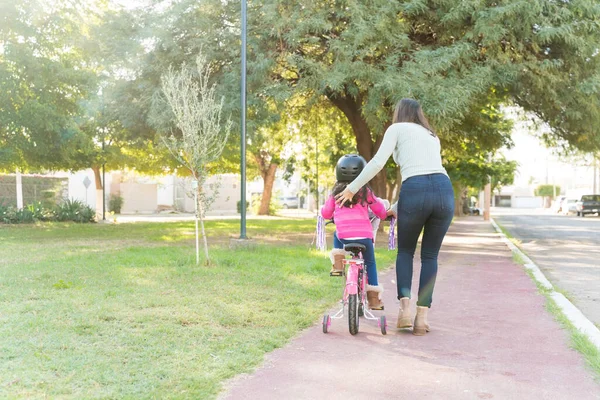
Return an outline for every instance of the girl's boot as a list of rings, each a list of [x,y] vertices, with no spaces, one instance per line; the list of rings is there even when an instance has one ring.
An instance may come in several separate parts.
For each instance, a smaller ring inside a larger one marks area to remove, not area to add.
[[[431,330],[427,321],[427,316],[429,308],[427,307],[417,306],[417,313],[415,319],[413,330],[413,334],[420,336],[424,335]]]
[[[337,249],[333,248],[330,254],[330,259],[332,263],[332,268],[330,272],[330,276],[344,276],[344,266],[343,262],[346,256],[346,251],[342,249]]]
[[[376,285],[367,285],[366,286],[368,306],[370,310],[384,310],[384,305],[381,299],[383,291],[383,287],[380,285],[374,286]]]
[[[407,296],[400,299],[400,306],[397,324],[397,328],[409,328],[413,326],[412,321],[410,310],[410,300]]]

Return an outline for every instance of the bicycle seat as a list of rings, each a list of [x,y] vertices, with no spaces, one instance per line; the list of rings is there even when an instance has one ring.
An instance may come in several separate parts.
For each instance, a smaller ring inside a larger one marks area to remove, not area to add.
[[[367,248],[365,246],[359,243],[349,243],[344,245],[344,250],[345,250],[352,253],[354,255],[353,256],[357,257],[360,252],[365,252],[363,251]]]

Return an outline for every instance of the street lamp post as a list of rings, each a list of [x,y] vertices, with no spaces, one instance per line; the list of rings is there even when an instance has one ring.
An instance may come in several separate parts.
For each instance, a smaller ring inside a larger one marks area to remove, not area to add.
[[[241,218],[240,239],[247,239],[246,232],[246,53],[247,21],[247,0],[241,0],[241,11],[241,203],[240,212]]]
[[[319,169],[318,156],[319,152],[318,141],[318,135],[317,133],[315,140],[316,138],[315,145],[315,153],[316,173],[316,207],[318,213],[319,207]]]
[[[103,135],[102,142],[102,151],[103,155],[102,172],[102,220],[106,220],[105,215],[106,210],[105,203],[105,181],[106,183],[105,176],[105,154],[104,152],[105,148],[105,144],[104,137]]]

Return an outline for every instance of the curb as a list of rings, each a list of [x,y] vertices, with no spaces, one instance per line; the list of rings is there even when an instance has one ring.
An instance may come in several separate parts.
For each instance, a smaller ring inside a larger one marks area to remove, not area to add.
[[[538,283],[547,290],[549,291],[549,295],[560,309],[565,316],[577,330],[583,334],[600,350],[600,330],[572,303],[562,294],[555,291],[553,286],[536,264],[517,247],[502,231],[493,218],[490,217],[490,221],[502,240],[512,252],[516,254],[525,261],[524,268],[530,271]]]

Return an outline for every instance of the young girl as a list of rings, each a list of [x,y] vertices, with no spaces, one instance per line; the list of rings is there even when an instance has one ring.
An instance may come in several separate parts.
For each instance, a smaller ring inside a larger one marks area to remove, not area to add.
[[[383,289],[378,283],[376,264],[374,255],[373,236],[373,229],[369,216],[369,209],[379,218],[385,219],[387,215],[386,207],[382,201],[375,196],[367,184],[358,191],[350,202],[340,206],[336,204],[335,196],[343,191],[360,173],[367,163],[361,156],[352,154],[341,157],[336,166],[336,182],[331,195],[325,203],[320,214],[326,219],[334,219],[336,226],[336,231],[334,235],[334,248],[331,253],[332,265],[331,275],[340,275],[344,272],[343,261],[345,257],[344,244],[351,243],[360,243],[366,247],[363,256],[368,275],[367,298],[370,310],[383,310],[384,306],[381,297]]]

